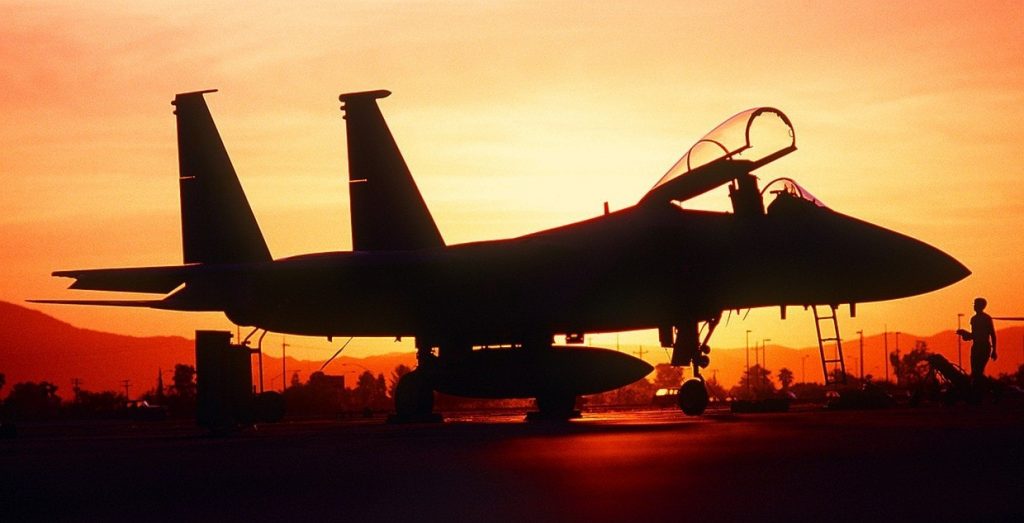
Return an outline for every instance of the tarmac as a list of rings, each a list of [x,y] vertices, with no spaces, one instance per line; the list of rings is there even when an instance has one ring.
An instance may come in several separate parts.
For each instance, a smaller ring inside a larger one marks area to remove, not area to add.
[[[349,420],[304,420],[262,425],[225,436],[212,437],[187,421],[137,422],[122,421],[19,424],[19,437],[0,441],[0,520],[148,521],[331,520],[374,521],[677,521],[685,519],[719,521],[967,521],[1020,520],[1024,515],[1024,407],[1004,405],[964,406],[860,411],[827,411],[815,408],[776,414],[732,414],[720,408],[694,419],[672,409],[584,412],[584,418],[565,423],[525,423],[521,411],[451,414],[443,424],[387,425],[382,418]]]

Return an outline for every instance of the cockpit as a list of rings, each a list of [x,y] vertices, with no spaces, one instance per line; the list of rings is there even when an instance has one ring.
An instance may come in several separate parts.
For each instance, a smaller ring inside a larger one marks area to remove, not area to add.
[[[791,179],[781,178],[770,183],[761,192],[757,188],[757,179],[751,172],[796,150],[794,129],[788,117],[776,108],[760,107],[740,112],[719,125],[691,146],[642,199],[641,204],[655,201],[668,202],[684,202],[728,183],[735,214],[764,213],[765,197],[796,198],[824,208],[823,203]]]

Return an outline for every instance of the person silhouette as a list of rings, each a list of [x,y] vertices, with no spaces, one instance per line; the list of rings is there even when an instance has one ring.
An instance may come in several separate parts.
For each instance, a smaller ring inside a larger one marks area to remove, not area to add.
[[[987,302],[984,298],[979,297],[974,300],[974,309],[976,313],[970,320],[971,331],[960,329],[956,332],[966,341],[972,341],[971,354],[971,376],[974,383],[979,383],[984,377],[984,369],[990,357],[993,361],[997,359],[996,344],[996,334],[991,316],[984,312]]]

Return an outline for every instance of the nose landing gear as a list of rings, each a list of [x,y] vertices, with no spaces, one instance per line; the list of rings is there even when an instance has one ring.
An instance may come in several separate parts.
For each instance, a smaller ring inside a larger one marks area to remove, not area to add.
[[[681,385],[677,398],[678,405],[685,414],[695,416],[702,414],[705,410],[709,402],[709,397],[704,380],[700,373],[700,368],[706,368],[710,362],[709,356],[710,348],[707,344],[721,317],[721,313],[706,320],[707,331],[701,340],[697,322],[692,320],[682,322],[678,325],[661,329],[660,335],[663,346],[669,346],[673,348],[671,364],[675,366],[692,366],[694,377],[686,381]]]

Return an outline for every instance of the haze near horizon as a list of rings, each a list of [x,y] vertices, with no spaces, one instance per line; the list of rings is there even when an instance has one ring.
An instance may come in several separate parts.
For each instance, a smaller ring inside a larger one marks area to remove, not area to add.
[[[175,264],[181,259],[174,124],[169,103],[175,93],[217,87],[209,103],[274,257],[350,247],[344,128],[336,97],[339,92],[383,88],[395,93],[380,105],[447,243],[509,237],[596,216],[606,200],[613,210],[634,204],[695,140],[723,120],[751,106],[772,105],[793,119],[799,151],[760,172],[763,183],[777,176],[792,176],[831,208],[929,242],[964,262],[975,274],[954,286],[924,296],[858,307],[858,318],[842,317],[844,338],[858,330],[932,333],[952,329],[976,295],[988,297],[992,315],[1022,315],[1024,298],[1019,294],[1022,202],[1019,123],[1024,115],[1024,39],[1020,34],[1024,13],[1013,3],[902,5],[878,2],[850,6],[738,3],[694,7],[666,2],[639,10],[615,3],[567,4],[348,3],[337,7],[302,2],[284,12],[267,2],[171,8],[152,2],[74,6],[45,2],[0,4],[6,73],[0,84],[7,125],[0,129],[0,169],[4,174],[0,300],[66,297],[68,281],[48,276],[58,269]],[[196,328],[234,329],[222,316],[48,306],[41,310],[82,327],[134,335],[191,335]],[[778,309],[735,314],[712,338],[712,346],[744,346],[745,337],[793,346],[814,343],[811,315],[795,309],[780,323]],[[622,342],[655,345],[653,332],[621,334]],[[614,343],[615,334],[596,335],[599,345]],[[724,193],[707,205],[726,208]]]

